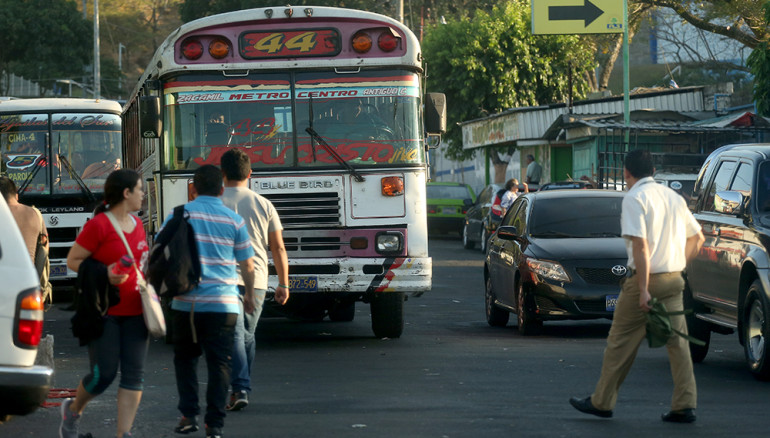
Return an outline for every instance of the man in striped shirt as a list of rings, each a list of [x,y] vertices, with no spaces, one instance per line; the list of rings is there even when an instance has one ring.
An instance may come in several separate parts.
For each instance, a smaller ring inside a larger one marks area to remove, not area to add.
[[[208,370],[208,383],[206,397],[207,406],[205,416],[206,437],[214,438],[221,437],[224,423],[226,399],[230,382],[230,357],[234,343],[234,331],[239,311],[238,277],[235,265],[240,266],[245,290],[243,304],[245,312],[253,312],[255,307],[253,251],[244,219],[225,206],[219,198],[223,191],[223,179],[220,169],[212,165],[204,165],[195,171],[193,181],[196,199],[184,206],[194,231],[201,264],[201,278],[199,283],[191,292],[175,296],[171,305],[174,349],[174,362],[179,398],[178,408],[183,416],[175,432],[185,434],[199,430],[196,416],[199,414],[197,365],[198,359],[204,352]]]

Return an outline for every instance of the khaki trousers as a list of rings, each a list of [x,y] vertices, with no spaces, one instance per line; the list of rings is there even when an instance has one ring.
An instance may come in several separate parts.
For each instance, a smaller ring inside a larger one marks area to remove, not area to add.
[[[624,280],[617,303],[607,341],[600,378],[590,400],[597,409],[612,410],[616,404],[618,392],[632,365],[640,345],[646,338],[646,313],[639,308],[639,289],[636,279],[632,276]],[[678,410],[696,407],[697,390],[689,348],[688,341],[674,333],[666,345],[668,352],[674,387],[671,403],[671,410]],[[651,274],[648,286],[651,296],[663,302],[669,312],[683,309],[682,292],[685,284],[680,272],[675,273]],[[687,334],[685,316],[671,316],[672,328]]]

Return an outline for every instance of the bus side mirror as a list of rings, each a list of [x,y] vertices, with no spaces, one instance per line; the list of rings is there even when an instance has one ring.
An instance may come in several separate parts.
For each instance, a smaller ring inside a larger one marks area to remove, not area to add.
[[[141,96],[139,103],[139,126],[142,139],[143,138],[159,138],[162,130],[161,109],[161,104],[160,97],[156,96]]]
[[[427,93],[425,104],[425,128],[427,133],[432,134],[442,134],[446,132],[446,121],[447,117],[446,98],[443,93]]]

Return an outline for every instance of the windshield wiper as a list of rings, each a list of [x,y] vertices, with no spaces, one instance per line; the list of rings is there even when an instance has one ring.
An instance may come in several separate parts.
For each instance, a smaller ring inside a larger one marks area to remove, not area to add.
[[[37,174],[41,168],[43,163],[48,161],[47,158],[41,155],[34,165],[32,169],[27,177],[18,188],[17,193],[20,195],[25,191]]]
[[[94,195],[80,177],[73,169],[71,165],[65,157],[60,154],[58,156],[60,161],[65,167],[71,178],[75,180],[79,186],[82,192],[86,195],[90,202],[94,202],[96,199]],[[60,186],[61,184],[61,177],[60,179]]]
[[[336,152],[311,126],[306,128],[306,132],[310,134],[311,138],[318,142],[321,147],[325,150],[341,165],[351,173],[357,182],[361,182],[365,181],[364,177],[359,173]]]

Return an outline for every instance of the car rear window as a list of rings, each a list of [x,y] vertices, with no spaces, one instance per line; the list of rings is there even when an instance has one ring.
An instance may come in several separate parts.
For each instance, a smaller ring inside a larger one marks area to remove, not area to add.
[[[467,188],[463,186],[451,186],[431,185],[427,185],[427,198],[462,199],[471,198]]]
[[[593,197],[571,196],[548,199],[538,199],[533,204],[529,222],[529,233],[532,237],[555,238],[572,238],[621,237],[620,213],[621,214],[622,197]]]

